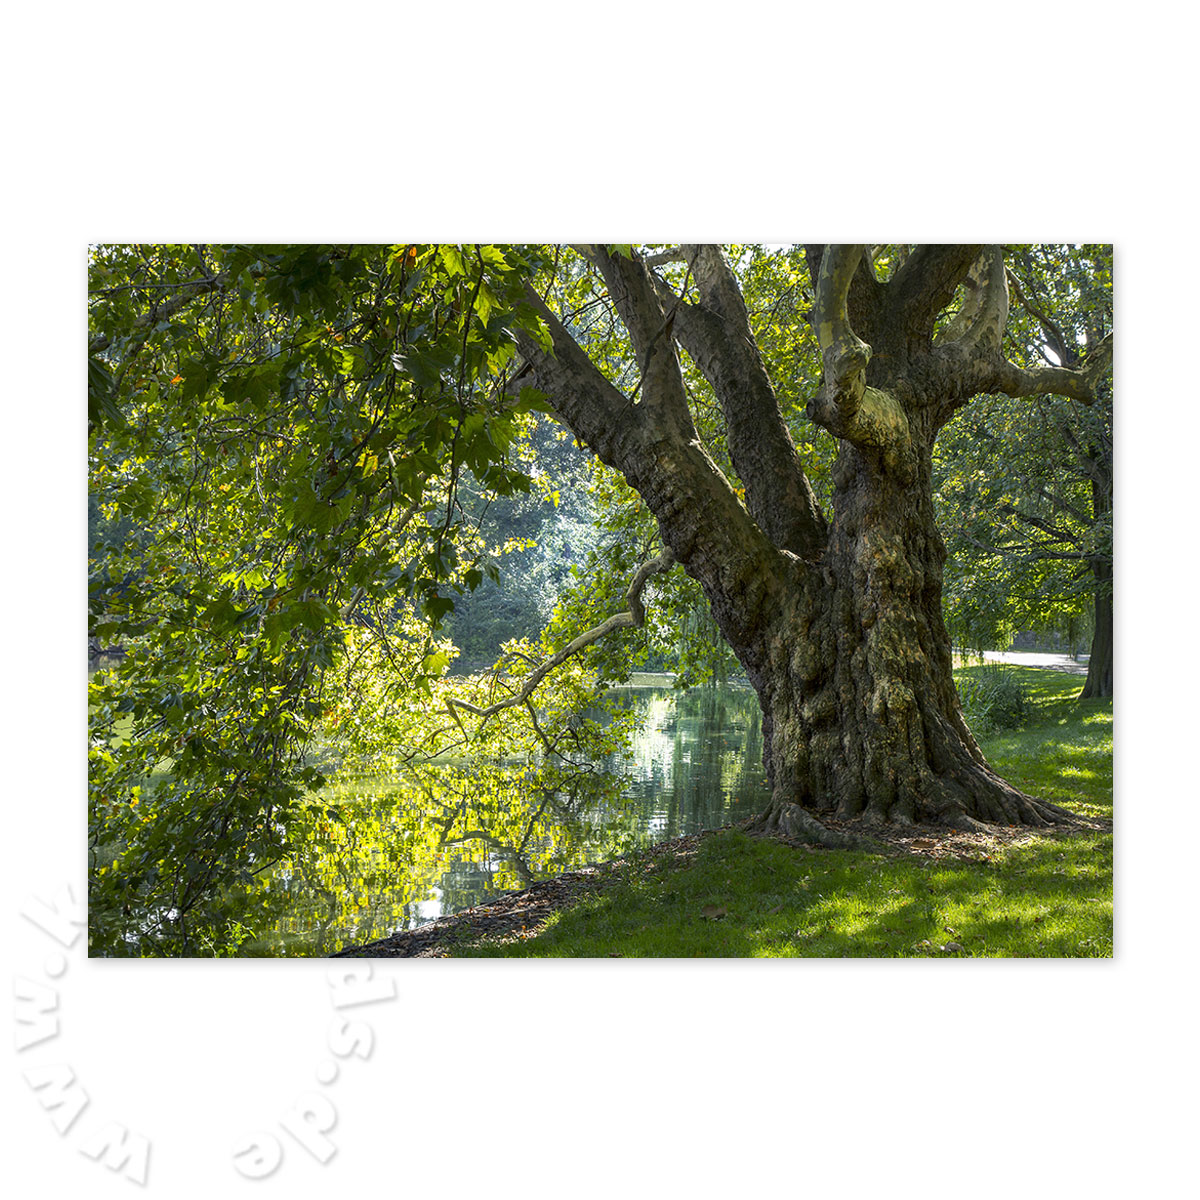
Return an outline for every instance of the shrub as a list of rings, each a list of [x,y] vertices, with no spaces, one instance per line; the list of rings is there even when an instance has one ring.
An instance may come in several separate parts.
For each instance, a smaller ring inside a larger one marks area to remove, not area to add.
[[[1000,666],[990,665],[974,669],[970,675],[965,674],[958,679],[957,687],[967,721],[975,732],[1016,729],[1024,725],[1033,708],[1027,691],[1017,678]]]

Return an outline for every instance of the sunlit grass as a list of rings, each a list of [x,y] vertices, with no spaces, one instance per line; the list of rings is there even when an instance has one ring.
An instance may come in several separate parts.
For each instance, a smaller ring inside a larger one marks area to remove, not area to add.
[[[729,831],[706,838],[691,858],[651,852],[627,860],[607,889],[558,914],[542,932],[507,945],[459,950],[464,954],[591,957],[1107,957],[1113,954],[1112,835],[1087,831],[1069,835],[1035,836],[972,861],[794,849],[774,841]],[[1112,813],[1112,702],[1077,700],[1080,678],[1013,666],[1030,693],[1036,713],[1025,729],[989,737],[982,746],[997,770],[1020,788],[1092,818],[1109,819]]]

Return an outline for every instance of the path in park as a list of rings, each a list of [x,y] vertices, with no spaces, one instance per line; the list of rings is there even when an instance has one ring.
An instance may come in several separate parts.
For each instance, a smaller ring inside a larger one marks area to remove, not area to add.
[[[985,660],[1050,669],[1078,675],[1086,675],[1088,668],[1088,655],[1081,656],[1080,660],[1076,661],[1066,654],[1013,651],[1006,652],[984,651]]]

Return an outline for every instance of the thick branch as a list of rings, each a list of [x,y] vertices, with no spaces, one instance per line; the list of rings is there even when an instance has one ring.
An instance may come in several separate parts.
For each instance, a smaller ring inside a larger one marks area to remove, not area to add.
[[[611,254],[602,245],[581,248],[600,272],[630,337],[641,367],[641,378],[637,387],[645,404],[686,437],[696,437],[672,334],[674,307],[665,310],[649,270],[640,258]]]
[[[776,546],[813,560],[825,549],[826,527],[810,485],[802,469],[770,379],[753,338],[743,298],[726,259],[717,245],[683,246],[701,295],[701,305],[687,305],[676,300],[675,335],[712,387],[723,410],[731,460],[746,489],[746,504],[753,518]],[[665,283],[658,281],[659,294],[669,299],[671,294]]]
[[[1094,385],[1088,370],[1072,370],[1065,368],[1042,368],[1030,370],[1022,369],[1005,360],[1000,360],[977,390],[998,392],[1017,398],[1048,394],[1065,396],[1089,405],[1094,402]]]
[[[983,245],[927,244],[917,246],[899,268],[888,286],[888,294],[892,305],[911,334],[931,339],[936,318],[950,303],[958,287],[983,249]]]
[[[864,249],[863,245],[839,245],[828,247],[822,257],[813,315],[813,323],[823,356],[824,376],[821,403],[822,412],[832,423],[843,427],[852,421],[864,391],[867,365],[871,352],[869,347],[857,337],[850,325],[847,313],[847,298],[850,284]]]
[[[532,288],[527,288],[526,299],[544,321],[551,335],[551,351],[547,352],[530,332],[519,328],[515,330],[517,345],[527,364],[534,386],[548,395],[557,413],[579,439],[587,443],[606,465],[621,469],[632,451],[640,447],[646,431],[643,415],[628,397],[611,384]]]
[[[1002,248],[998,246],[989,246],[976,258],[963,282],[966,295],[962,306],[938,339],[939,344],[946,349],[953,348],[965,356],[977,354],[999,354],[1009,310],[1007,277]]]
[[[688,429],[646,404],[635,404],[610,384],[535,293],[529,292],[529,302],[542,316],[552,336],[552,352],[547,352],[531,333],[518,330],[516,337],[536,387],[546,393],[558,417],[609,466],[619,469],[657,519],[662,540],[692,577],[701,582],[724,634],[736,642],[779,603],[779,591],[797,559],[783,553],[750,517],[728,481],[699,440],[688,417]]]
[[[936,357],[960,379],[959,396],[981,392],[1000,392],[1017,398],[1053,393],[1092,405],[1100,379],[1111,364],[1112,344],[1111,334],[1102,341],[1079,369],[1077,356],[1069,354],[1059,328],[1018,293],[1020,299],[1039,322],[1065,365],[1024,370],[1004,358],[1000,350],[1009,308],[1008,283],[1016,278],[1005,269],[1001,247],[992,245],[981,254],[967,275],[968,299],[935,350]]]
[[[448,697],[445,704],[452,717],[459,723],[458,709],[469,712],[483,720],[505,709],[525,703],[547,675],[569,659],[616,629],[643,626],[646,614],[641,595],[649,579],[654,575],[668,570],[675,562],[671,551],[667,548],[659,555],[642,564],[634,575],[626,594],[626,608],[578,636],[565,647],[531,672],[515,693],[487,707],[480,707],[458,698]]]
[[[866,385],[866,369],[872,350],[854,334],[847,315],[847,296],[864,249],[861,245],[829,245],[822,256],[812,321],[823,353],[824,375],[820,392],[808,405],[809,416],[835,435],[861,448],[880,451],[887,468],[908,476],[915,467],[910,426],[903,406],[893,393]]]

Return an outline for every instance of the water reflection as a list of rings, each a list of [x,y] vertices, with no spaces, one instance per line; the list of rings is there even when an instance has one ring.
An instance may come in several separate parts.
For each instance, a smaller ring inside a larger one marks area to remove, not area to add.
[[[529,765],[476,762],[432,766],[398,776],[341,779],[324,794],[336,815],[315,811],[296,858],[273,871],[244,901],[267,933],[246,950],[255,955],[321,955],[484,902],[498,894],[653,842],[726,824],[754,814],[766,804],[760,711],[753,692],[732,688],[700,689],[680,694],[666,688],[627,688],[615,696],[643,718],[628,761],[614,759],[550,770]]]

